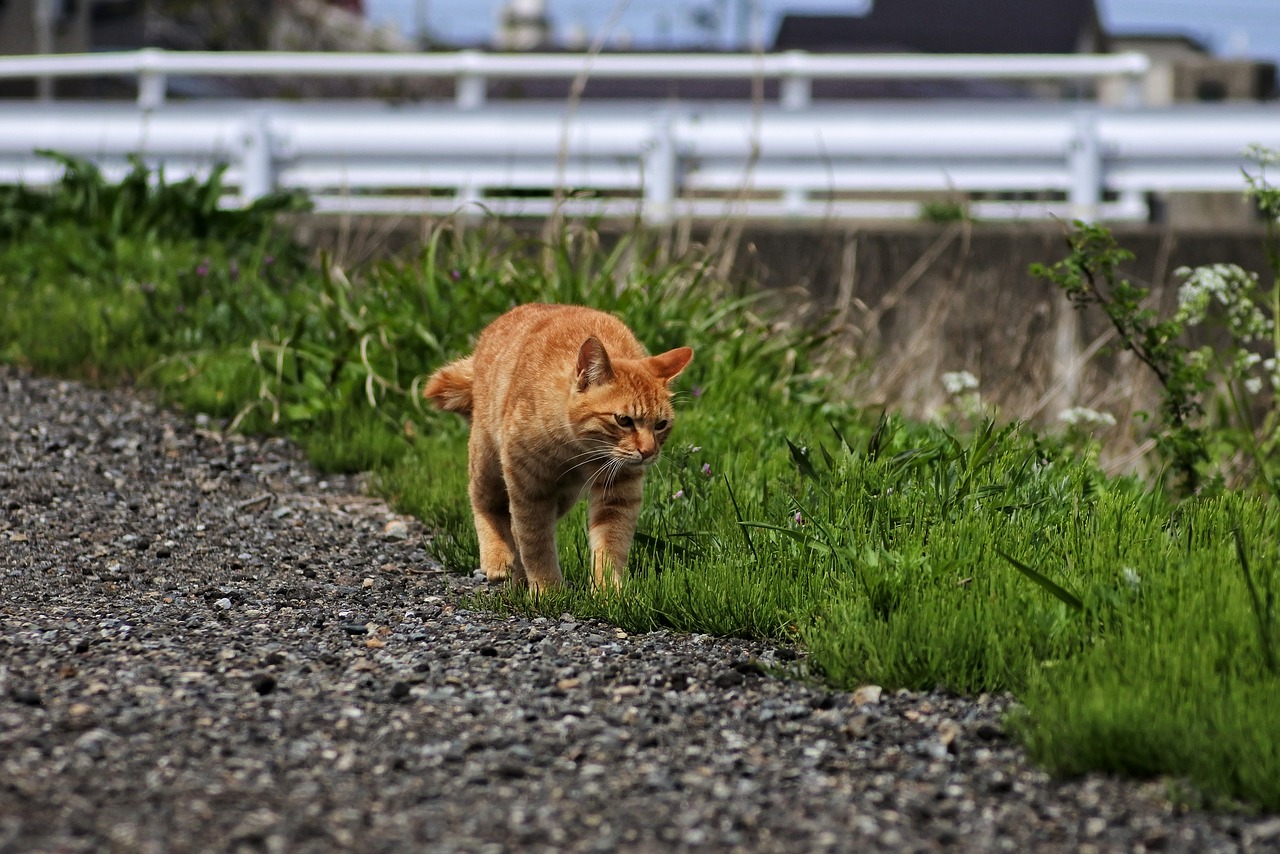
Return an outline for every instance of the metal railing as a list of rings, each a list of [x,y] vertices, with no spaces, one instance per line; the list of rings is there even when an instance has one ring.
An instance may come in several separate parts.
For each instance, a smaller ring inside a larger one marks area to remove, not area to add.
[[[1230,104],[1136,108],[1032,100],[785,103],[780,104],[583,101],[574,110],[559,102],[422,103],[393,105],[372,101],[176,100],[142,109],[126,102],[0,101],[0,183],[46,184],[56,180],[62,167],[35,152],[45,148],[95,161],[110,175],[123,174],[134,154],[172,179],[208,173],[217,163],[227,163],[228,204],[244,203],[280,188],[306,191],[319,211],[440,215],[485,210],[508,216],[543,216],[557,209],[569,215],[640,216],[656,224],[683,217],[791,218],[916,217],[928,203],[956,203],[983,219],[1029,218],[1144,219],[1152,193],[1239,192],[1247,145],[1280,146],[1280,112],[1270,105]],[[349,73],[339,55],[274,55],[283,75],[307,66],[331,75]],[[160,69],[164,74],[202,69],[221,74],[228,54],[199,54]],[[366,74],[440,57],[364,56]],[[541,73],[569,74],[563,57],[520,57],[521,62],[553,60]],[[631,57],[599,57],[621,74]],[[135,69],[139,54],[127,58],[97,57]],[[924,62],[913,73],[935,74],[940,65]],[[0,74],[15,75],[13,61],[0,59]],[[47,66],[23,60],[26,73],[41,73]],[[838,67],[841,57],[810,57]],[[261,64],[240,71],[263,74]],[[933,62],[956,57],[912,57]]]
[[[0,78],[40,79],[109,76],[127,76],[138,80],[138,106],[148,110],[164,105],[170,76],[269,77],[424,78],[453,79],[456,105],[463,109],[477,109],[485,104],[489,79],[571,79],[586,73],[593,79],[689,79],[750,80],[758,78],[780,81],[780,104],[787,109],[802,109],[810,104],[813,80],[898,79],[1075,80],[1120,79],[1133,103],[1140,101],[1141,79],[1151,66],[1148,57],[1139,53],[1088,55],[1007,55],[811,54],[799,50],[772,54],[493,54],[470,50],[437,53],[385,54],[252,52],[177,52],[147,48],[134,52],[11,57],[0,57]]]

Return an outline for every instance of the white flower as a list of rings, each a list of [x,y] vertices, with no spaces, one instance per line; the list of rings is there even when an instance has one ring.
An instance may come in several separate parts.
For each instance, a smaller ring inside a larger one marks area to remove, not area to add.
[[[1131,567],[1125,566],[1122,571],[1122,577],[1125,583],[1131,588],[1135,590],[1140,586],[1141,580],[1140,575]]]
[[[1273,327],[1273,321],[1265,315],[1255,302],[1253,294],[1257,289],[1259,278],[1257,274],[1243,269],[1237,265],[1220,263],[1193,268],[1182,267],[1175,270],[1175,275],[1185,279],[1178,292],[1179,305],[1175,319],[1189,327],[1199,325],[1206,317],[1212,302],[1218,302],[1225,310],[1228,329],[1236,339],[1247,341],[1269,335]]]
[[[1116,425],[1116,419],[1111,413],[1078,406],[1063,411],[1058,415],[1059,420],[1071,426],[1112,426]]]
[[[956,372],[946,372],[941,375],[941,382],[949,394],[957,395],[970,390],[977,389],[979,385],[978,379],[971,373],[967,371],[960,371]]]
[[[1247,392],[1252,395],[1256,395],[1260,393],[1263,385],[1263,380],[1258,377],[1250,377],[1244,381],[1244,386]]]
[[[1241,350],[1237,357],[1237,368],[1242,372],[1246,372],[1262,361],[1262,356],[1257,353]]]

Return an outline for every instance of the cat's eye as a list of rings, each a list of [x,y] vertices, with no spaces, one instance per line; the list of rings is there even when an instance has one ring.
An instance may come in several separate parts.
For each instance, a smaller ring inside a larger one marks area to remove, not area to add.
[[[615,415],[615,419],[618,425],[624,428],[632,428],[634,425],[634,420],[629,416],[620,414]]]
[[[670,421],[663,419],[658,421],[655,425],[655,431],[661,432],[665,430],[670,426]]]

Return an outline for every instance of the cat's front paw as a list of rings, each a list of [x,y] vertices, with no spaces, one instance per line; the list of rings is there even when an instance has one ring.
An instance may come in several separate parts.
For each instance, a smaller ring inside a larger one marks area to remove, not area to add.
[[[512,574],[510,564],[501,566],[482,567],[486,580],[490,583],[498,584],[508,581]]]

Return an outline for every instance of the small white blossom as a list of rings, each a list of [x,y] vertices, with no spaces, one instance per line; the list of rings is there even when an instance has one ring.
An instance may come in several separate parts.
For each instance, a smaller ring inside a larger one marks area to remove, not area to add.
[[[1183,267],[1177,269],[1174,274],[1185,279],[1178,292],[1179,308],[1174,318],[1189,327],[1197,325],[1204,321],[1213,302],[1220,304],[1226,312],[1227,326],[1232,335],[1239,340],[1248,341],[1270,335],[1274,322],[1262,312],[1252,296],[1257,289],[1259,279],[1257,274],[1243,269],[1237,265],[1220,263],[1193,268]]]
[[[949,394],[957,395],[967,391],[977,389],[979,385],[978,378],[968,371],[959,371],[957,372],[946,372],[941,375],[941,382]]]
[[[1125,566],[1122,571],[1122,577],[1125,583],[1131,588],[1135,590],[1139,588],[1141,581],[1140,575],[1131,567]]]
[[[1263,380],[1259,377],[1250,377],[1244,381],[1244,386],[1247,392],[1252,395],[1256,395],[1260,393],[1263,386]]]
[[[1250,351],[1242,350],[1237,354],[1236,365],[1237,369],[1241,372],[1247,372],[1262,361],[1262,355]]]
[[[1274,357],[1265,360],[1262,364],[1263,369],[1265,373],[1270,379],[1272,388],[1278,393],[1280,393],[1280,362]]]
[[[1109,412],[1093,410],[1087,407],[1072,407],[1061,412],[1058,416],[1059,420],[1071,426],[1113,426],[1117,423],[1115,417]]]

